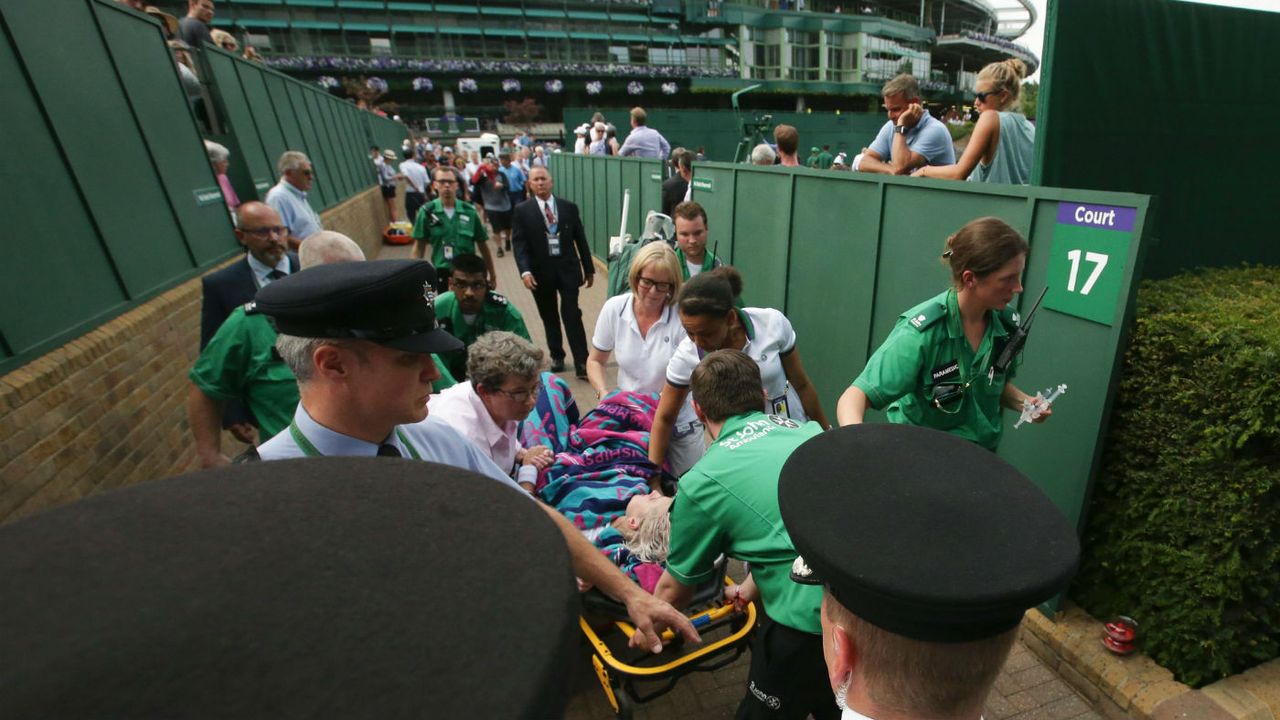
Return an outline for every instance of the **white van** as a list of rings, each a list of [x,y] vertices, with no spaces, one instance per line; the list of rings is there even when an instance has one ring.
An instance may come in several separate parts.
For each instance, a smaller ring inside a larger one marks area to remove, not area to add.
[[[484,133],[477,137],[469,137],[459,138],[456,143],[457,151],[463,153],[463,157],[467,157],[474,152],[474,159],[478,162],[491,153],[496,157],[501,146],[501,141],[498,135],[493,133]]]

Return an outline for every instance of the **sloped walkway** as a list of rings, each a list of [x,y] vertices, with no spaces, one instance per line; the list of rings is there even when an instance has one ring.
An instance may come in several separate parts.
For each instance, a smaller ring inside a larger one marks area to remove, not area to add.
[[[995,685],[984,714],[985,720],[1101,720],[1103,716],[1094,711],[1087,702],[1025,646],[1020,639]],[[700,673],[684,677],[671,693],[637,709],[635,719],[689,720],[711,720],[732,718],[744,691],[750,656],[745,653],[738,661],[713,673]],[[606,720],[614,715],[586,659],[586,645],[574,674],[574,693],[565,716],[567,720]],[[504,258],[495,258],[499,290],[522,312],[534,343],[545,348],[545,333],[530,292],[523,287],[512,255],[508,252]],[[598,264],[594,286],[580,290],[580,302],[588,341],[605,297],[606,279],[603,268]],[[565,374],[583,413],[597,404],[589,383],[574,378],[571,372]],[[410,257],[410,246],[384,246],[379,259]],[[609,371],[611,381],[615,376],[616,367],[611,363]]]

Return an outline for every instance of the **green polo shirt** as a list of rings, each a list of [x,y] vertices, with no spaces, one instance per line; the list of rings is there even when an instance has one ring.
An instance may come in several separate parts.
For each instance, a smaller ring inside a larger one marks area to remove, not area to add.
[[[233,311],[201,353],[188,375],[192,382],[207,396],[224,401],[243,399],[258,422],[263,440],[272,437],[290,424],[299,401],[299,391],[294,374],[273,350],[278,335],[264,314],[245,310],[253,303]],[[432,384],[437,393],[457,383],[439,356],[432,355],[434,363],[443,376]]]
[[[510,331],[531,342],[530,335],[520,312],[505,296],[493,291],[487,293],[481,312],[469,324],[463,315],[454,292],[448,291],[435,298],[435,311],[441,327],[469,347],[479,336],[492,331]],[[466,378],[466,349],[442,354],[446,365],[455,377]]]
[[[480,243],[487,241],[488,235],[473,205],[463,200],[457,200],[452,218],[445,211],[438,197],[421,208],[414,222],[412,237],[418,240],[424,240],[432,245],[431,263],[437,268],[450,268],[452,257],[465,253],[475,254]],[[433,227],[430,219],[433,212],[440,222]]]
[[[973,350],[965,338],[955,290],[949,290],[902,314],[887,339],[875,352],[853,384],[866,394],[872,407],[880,410],[888,406],[887,419],[891,422],[917,425],[950,432],[994,451],[998,446],[1002,432],[1000,398],[1006,382],[1012,379],[1014,371],[988,379],[988,370],[1008,336],[1008,329],[1017,326],[1018,314],[1009,309],[999,313],[991,312],[986,330],[977,350]],[[938,408],[932,401],[935,384],[967,385],[962,395]]]
[[[206,396],[223,401],[243,399],[259,423],[263,438],[272,437],[289,425],[299,401],[299,392],[294,375],[273,350],[277,335],[265,315],[255,312],[246,312],[246,306],[235,309],[203,350],[187,376]]]
[[[820,633],[819,608],[822,598],[822,587],[795,583],[789,576],[797,554],[781,519],[778,501],[779,474],[785,461],[799,445],[823,431],[817,422],[802,423],[757,412],[733,417],[724,423],[718,439],[682,478],[670,512],[670,544],[666,570],[683,585],[698,585],[715,577],[713,563],[721,553],[748,562],[767,614],[774,620],[801,632]]]

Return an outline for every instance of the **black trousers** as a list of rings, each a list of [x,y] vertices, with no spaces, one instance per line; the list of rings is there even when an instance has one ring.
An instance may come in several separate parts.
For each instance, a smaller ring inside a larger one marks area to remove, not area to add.
[[[773,719],[801,720],[811,714],[817,720],[836,720],[841,714],[834,700],[823,655],[821,636],[795,630],[764,617],[753,640],[747,691],[736,712],[736,720]]]
[[[415,191],[407,190],[404,196],[404,203],[407,221],[411,223],[415,222],[418,212],[422,205],[426,203],[426,199],[424,195]]]
[[[562,321],[574,362],[585,366],[588,352],[581,311],[578,305],[579,287],[566,278],[560,278],[558,284],[549,278],[538,281],[532,292],[539,315],[545,327],[549,355],[553,361],[562,361],[565,357],[561,327]],[[559,309],[557,313],[557,295],[559,299]]]

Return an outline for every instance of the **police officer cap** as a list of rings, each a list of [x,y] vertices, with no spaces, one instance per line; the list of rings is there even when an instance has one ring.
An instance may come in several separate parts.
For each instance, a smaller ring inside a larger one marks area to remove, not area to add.
[[[1049,599],[1064,589],[1076,570],[1079,548],[1076,534],[1058,509],[1028,478],[992,453],[958,437],[935,430],[897,424],[852,425],[818,435],[800,446],[787,460],[780,477],[779,500],[782,517],[800,558],[793,567],[792,580],[824,584],[841,605],[867,622],[898,635],[929,642],[964,642],[991,637],[1016,627],[1027,609]]]
[[[444,352],[463,349],[464,344],[438,327],[436,320],[432,287],[437,275],[431,264],[422,260],[377,260],[365,262],[319,265],[275,281],[260,290],[255,299],[257,309],[269,317],[279,333],[312,338],[348,338],[363,339],[397,349],[414,352]]]
[[[0,528],[0,718],[415,718],[560,717],[567,699],[580,607],[566,545],[552,521],[527,497],[489,478],[434,463],[384,458],[320,458],[245,464],[153,482],[90,497]]]

